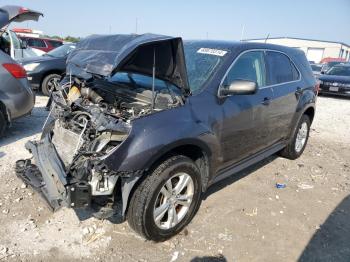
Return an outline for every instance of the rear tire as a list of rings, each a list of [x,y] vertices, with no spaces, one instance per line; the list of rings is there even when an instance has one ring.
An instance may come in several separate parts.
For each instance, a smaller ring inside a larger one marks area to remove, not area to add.
[[[51,96],[49,95],[54,91],[55,91],[54,83],[55,81],[58,82],[61,78],[61,76],[57,74],[49,74],[43,79],[41,89],[43,94],[47,96]]]
[[[200,206],[201,200],[201,182],[199,169],[192,160],[187,157],[181,155],[177,155],[169,158],[161,164],[139,184],[131,198],[127,215],[128,222],[131,228],[146,239],[156,241],[163,241],[179,233],[192,219]]]
[[[308,141],[311,123],[310,118],[306,115],[304,114],[299,121],[296,129],[294,133],[292,138],[287,146],[281,151],[280,150],[280,155],[284,157],[292,160],[296,159],[301,156],[306,146]]]
[[[0,136],[1,138],[4,134],[7,127],[7,122],[4,114],[0,109]]]

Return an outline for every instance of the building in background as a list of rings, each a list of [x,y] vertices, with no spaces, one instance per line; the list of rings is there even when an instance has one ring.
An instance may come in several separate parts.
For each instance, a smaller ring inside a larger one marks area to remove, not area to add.
[[[274,44],[282,45],[295,48],[298,48],[305,52],[306,56],[309,61],[314,61],[315,63],[319,63],[323,60],[329,58],[338,58],[344,61],[350,61],[350,45],[340,42],[327,41],[307,39],[287,37],[272,37],[274,38],[262,39],[247,39],[244,41],[255,42],[264,42]]]

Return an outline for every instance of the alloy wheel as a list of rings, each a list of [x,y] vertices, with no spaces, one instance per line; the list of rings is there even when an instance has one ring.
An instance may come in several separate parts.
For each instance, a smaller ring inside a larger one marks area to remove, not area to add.
[[[194,183],[190,175],[182,172],[176,174],[166,181],[157,196],[153,212],[154,221],[157,226],[162,229],[167,230],[172,228],[176,226],[187,214],[191,204],[194,192]]]
[[[50,79],[47,83],[47,89],[49,92],[50,93],[51,93],[56,90],[57,85],[58,87],[59,78],[54,77]]]
[[[300,127],[297,134],[295,144],[295,151],[299,153],[303,148],[306,142],[307,138],[308,130],[308,126],[306,122],[303,122]]]

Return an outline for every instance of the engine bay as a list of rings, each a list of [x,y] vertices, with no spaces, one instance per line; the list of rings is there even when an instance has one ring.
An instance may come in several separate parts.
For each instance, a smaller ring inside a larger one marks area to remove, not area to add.
[[[52,93],[52,99],[50,115],[54,120],[46,122],[44,134],[49,132],[53,144],[64,165],[67,176],[71,183],[85,182],[90,184],[93,196],[110,195],[117,181],[117,175],[105,167],[102,159],[114,151],[129,135],[133,120],[142,117],[183,104],[183,98],[178,94],[166,88],[159,90],[152,95],[152,91],[136,85],[132,87],[124,84],[110,83],[104,79],[84,80],[74,78],[61,84],[56,92]]]

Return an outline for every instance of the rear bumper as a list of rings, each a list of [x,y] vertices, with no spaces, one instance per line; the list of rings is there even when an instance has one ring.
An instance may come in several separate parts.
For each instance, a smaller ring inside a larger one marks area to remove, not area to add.
[[[7,97],[1,101],[4,103],[9,114],[8,117],[9,122],[20,117],[30,114],[34,106],[35,102],[35,95],[32,90],[27,79],[24,78],[14,82],[11,91],[7,92]]]
[[[28,73],[27,76],[27,78],[32,88],[32,89],[36,90],[40,89],[41,80],[42,78],[42,74],[40,73]]]
[[[339,91],[330,91],[330,87],[328,86],[321,85],[320,88],[319,93],[322,94],[336,95],[341,96],[349,96],[350,98],[350,88],[339,87],[338,90]]]
[[[63,206],[79,208],[80,207],[88,207],[91,202],[91,188],[89,184],[84,182],[74,183],[68,183],[64,167],[56,151],[54,146],[51,142],[49,136],[46,136],[45,138],[37,142],[33,142],[31,141],[26,143],[26,148],[32,153],[36,163],[33,163],[29,160],[20,160],[16,162],[16,175],[25,183],[31,187],[40,194],[53,212]]]

